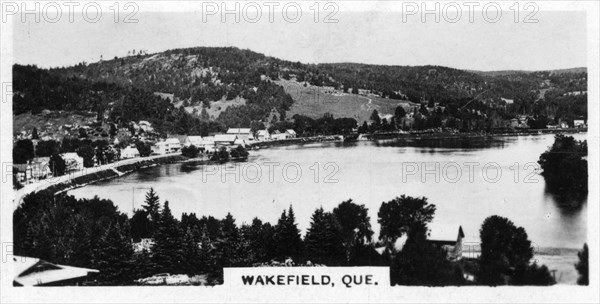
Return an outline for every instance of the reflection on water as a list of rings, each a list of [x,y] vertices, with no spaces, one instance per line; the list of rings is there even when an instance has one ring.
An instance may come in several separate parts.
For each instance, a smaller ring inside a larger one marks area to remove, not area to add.
[[[587,194],[573,193],[557,193],[546,185],[544,191],[546,197],[551,200],[560,208],[563,213],[567,214],[572,213],[576,213],[580,211],[585,203],[587,203]]]
[[[329,211],[341,202],[350,198],[368,208],[373,230],[378,233],[377,213],[381,203],[401,195],[424,196],[437,206],[437,212],[430,226],[433,234],[446,233],[454,235],[457,228],[462,225],[467,241],[478,242],[481,223],[487,216],[496,215],[508,217],[517,225],[525,227],[531,241],[542,247],[580,248],[587,239],[587,199],[571,199],[547,193],[543,177],[536,172],[534,167],[540,155],[553,141],[553,135],[490,138],[410,139],[372,141],[320,143],[270,148],[253,151],[249,160],[255,167],[242,163],[224,165],[229,174],[208,174],[203,165],[190,163],[172,164],[144,169],[119,178],[87,186],[68,192],[78,197],[91,197],[95,195],[113,200],[122,211],[130,213],[133,206],[139,208],[144,200],[145,191],[131,188],[154,187],[162,200],[169,200],[173,214],[178,216],[184,212],[223,218],[230,211],[239,223],[250,223],[255,216],[275,224],[282,210],[293,204],[300,230],[306,231],[313,211],[320,206]],[[296,181],[285,180],[281,169],[291,161],[301,169],[301,177]],[[250,181],[243,176],[237,181],[230,173],[237,169],[251,176],[261,175],[258,181]],[[325,164],[335,164],[338,169],[333,176],[337,182],[327,183],[325,178],[333,172]],[[418,172],[407,175],[404,167],[408,163],[417,164]],[[448,170],[432,174],[423,171],[436,169],[436,164]],[[486,171],[485,166],[491,163],[498,167]],[[585,134],[575,134],[576,139],[584,139]],[[280,164],[270,169],[267,163]],[[495,170],[500,173],[497,179],[493,178]]]
[[[427,148],[427,150],[433,152],[435,148],[462,150],[482,149],[489,148],[503,148],[506,143],[516,139],[508,137],[503,138],[491,137],[451,137],[449,138],[418,138],[404,139],[402,138],[376,141],[375,145],[383,147],[412,147]]]

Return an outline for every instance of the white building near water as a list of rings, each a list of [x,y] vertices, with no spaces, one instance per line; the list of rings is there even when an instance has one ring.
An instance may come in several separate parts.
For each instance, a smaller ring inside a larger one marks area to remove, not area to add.
[[[193,145],[194,146],[198,148],[202,147],[203,145],[203,137],[199,136],[187,136],[183,144],[183,146],[184,146],[188,147]]]
[[[271,136],[268,130],[259,130],[257,134],[257,138],[259,141],[263,141],[270,140],[271,138]]]
[[[237,135],[238,139],[239,138],[247,141],[255,138],[250,128],[229,128],[227,132],[228,135]]]
[[[225,147],[230,147],[234,145],[236,140],[238,139],[237,135],[233,134],[218,134],[214,136],[214,145],[216,148]]]
[[[140,154],[137,148],[130,146],[127,147],[121,150],[121,159],[128,159],[133,158],[140,157]]]
[[[296,138],[297,136],[296,132],[294,130],[290,129],[289,129],[282,133],[281,133],[278,131],[277,130],[275,134],[271,134],[271,139],[276,140],[282,140]]]
[[[178,138],[169,138],[164,141],[158,142],[153,145],[151,149],[152,149],[153,154],[164,155],[169,154],[176,153],[180,152],[181,148],[181,144]]]

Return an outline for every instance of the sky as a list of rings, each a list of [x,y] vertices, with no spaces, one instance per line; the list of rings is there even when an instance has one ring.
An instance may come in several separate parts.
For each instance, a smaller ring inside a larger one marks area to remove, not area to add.
[[[325,13],[321,12],[318,23],[313,22],[314,14],[306,10],[298,23],[287,22],[277,13],[272,24],[264,14],[258,23],[234,22],[233,15],[223,24],[218,16],[208,16],[205,23],[199,10],[191,12],[140,12],[135,15],[137,23],[115,23],[111,15],[106,12],[97,24],[77,19],[72,24],[64,15],[58,23],[36,22],[31,18],[22,23],[18,18],[13,23],[13,59],[16,64],[35,64],[41,67],[70,66],[83,61],[90,62],[99,61],[101,54],[105,59],[126,55],[128,50],[146,50],[151,53],[177,48],[204,46],[233,46],[288,60],[306,63],[355,62],[361,63],[393,65],[439,65],[463,69],[490,71],[495,70],[546,70],[587,66],[586,14],[581,12],[540,11],[535,16],[537,23],[515,23],[513,14],[507,11],[497,23],[486,22],[479,12],[475,12],[474,23],[470,22],[466,11],[457,23],[446,22],[443,18],[438,24],[431,15],[425,23],[416,15],[403,17],[399,11],[340,11],[335,16],[339,23],[323,23]],[[519,18],[525,17],[523,12]]]

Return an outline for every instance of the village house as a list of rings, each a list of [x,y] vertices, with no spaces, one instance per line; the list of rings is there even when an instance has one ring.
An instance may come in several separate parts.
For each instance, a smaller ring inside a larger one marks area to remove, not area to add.
[[[157,142],[151,147],[153,155],[154,154],[163,155],[175,153],[179,152],[181,149],[181,144],[178,138],[167,138],[166,140]]]
[[[227,132],[227,134],[232,135],[237,135],[238,138],[246,141],[255,139],[254,138],[254,136],[250,128],[229,128]]]
[[[274,134],[271,135],[271,139],[276,140],[283,140],[295,138],[297,137],[297,135],[295,131],[291,129],[289,129],[284,132],[279,132],[277,129]]]
[[[192,146],[192,145],[198,148],[202,147],[203,145],[203,138],[200,136],[187,136],[182,144],[182,145],[186,147]]]
[[[131,145],[133,146],[129,146],[121,150],[120,158],[123,159],[129,159],[133,158],[140,157],[140,154],[138,150],[135,146]]]
[[[576,128],[581,128],[585,127],[585,122],[586,121],[578,119],[580,120],[575,120],[573,121],[575,129]]]
[[[257,133],[257,138],[259,141],[263,141],[270,140],[271,138],[270,134],[268,130],[259,130]]]
[[[152,154],[165,155],[169,153],[168,144],[164,141],[160,141],[151,146]]]
[[[460,261],[463,257],[463,241],[465,236],[461,226],[459,226],[456,238],[454,237],[454,233],[450,230],[433,230],[428,238],[427,242],[441,249],[445,250],[447,254],[446,258],[450,261]],[[401,252],[407,240],[407,236],[405,233],[403,236],[397,239],[393,246],[396,252]],[[381,255],[382,255],[389,250],[386,246],[381,246],[374,249]]]
[[[13,286],[72,286],[79,285],[85,282],[89,274],[100,272],[94,269],[82,268],[51,263],[37,258],[18,256],[12,256],[16,276],[13,280]]]
[[[202,137],[201,143],[199,147],[200,148],[202,148],[207,151],[214,151],[215,149],[215,137],[213,136],[204,136],[206,137]]]
[[[463,240],[465,236],[463,231],[462,226],[459,226],[458,233],[455,240],[452,236],[452,232],[451,231],[443,231],[441,230],[433,231],[429,237],[428,242],[433,245],[446,251],[447,255],[447,259],[450,261],[457,261],[462,259],[463,255]],[[444,235],[445,232],[449,235]]]
[[[167,145],[168,153],[175,153],[180,151],[181,149],[181,144],[179,139],[177,138],[167,138],[165,141]]]
[[[53,176],[52,171],[50,167],[50,157],[38,157],[30,161],[26,164],[17,164],[13,165],[13,170],[17,171],[17,180],[22,184],[26,184],[38,181],[42,179],[50,178]]]
[[[238,138],[236,134],[218,134],[214,136],[214,146],[217,148],[224,147],[228,148],[234,145],[237,139]]]

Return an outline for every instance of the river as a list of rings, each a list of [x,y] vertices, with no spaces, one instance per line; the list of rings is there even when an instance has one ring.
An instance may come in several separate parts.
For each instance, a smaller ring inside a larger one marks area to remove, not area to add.
[[[91,197],[95,195],[113,200],[120,210],[131,214],[132,208],[140,208],[147,188],[153,187],[162,199],[169,201],[174,215],[180,216],[182,212],[211,215],[221,219],[230,211],[239,223],[248,223],[255,217],[275,224],[284,209],[293,206],[300,229],[305,232],[313,212],[318,206],[330,211],[341,202],[348,199],[367,206],[374,232],[378,233],[377,212],[381,203],[401,195],[424,196],[437,207],[435,218],[429,226],[433,236],[451,239],[456,238],[458,227],[462,226],[467,244],[476,244],[479,239],[479,229],[486,216],[497,215],[507,217],[517,225],[525,228],[536,250],[543,253],[548,248],[580,249],[587,240],[587,201],[574,202],[555,197],[546,191],[544,179],[536,171],[538,156],[553,143],[553,135],[515,136],[470,139],[361,141],[350,143],[335,142],[277,147],[252,151],[247,163],[229,163],[219,166],[207,166],[182,163],[149,168],[118,178],[68,191],[77,197]],[[585,139],[586,133],[573,134],[579,140]],[[567,249],[570,260],[576,251]]]

